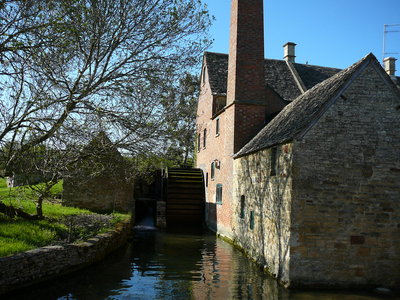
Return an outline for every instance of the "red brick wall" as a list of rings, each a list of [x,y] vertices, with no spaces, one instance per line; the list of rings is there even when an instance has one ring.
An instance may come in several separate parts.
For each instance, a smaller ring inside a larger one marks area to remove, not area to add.
[[[203,140],[204,127],[207,129],[207,141],[205,149],[201,143],[200,151],[197,152],[197,166],[203,170],[205,177],[208,172],[208,185],[206,189],[207,222],[208,226],[222,234],[229,236],[231,235],[231,224],[230,220],[231,214],[232,187],[233,159],[232,160],[233,151],[227,149],[232,149],[233,141],[233,129],[231,126],[233,118],[233,106],[220,114],[217,118],[211,119],[212,97],[208,85],[204,84],[198,105],[197,128],[197,132],[201,134],[201,140]],[[216,204],[216,184],[223,184],[222,199],[222,204]],[[211,163],[217,159],[220,163],[220,168],[215,168],[215,178],[211,180]],[[219,118],[220,128],[220,133],[216,136],[216,119]]]
[[[203,140],[204,129],[207,128],[207,145],[204,150],[202,144],[197,155],[197,166],[203,170],[204,174],[208,173],[208,187],[206,187],[206,195],[208,211],[208,224],[221,234],[232,237],[232,228],[231,224],[233,195],[233,155],[242,147],[264,126],[265,118],[265,99],[263,19],[263,0],[232,0],[230,49],[228,69],[227,98],[227,108],[217,117],[220,121],[220,135],[215,135],[216,118],[212,119],[213,98],[207,76],[202,84],[201,93],[199,98],[197,124],[197,132],[201,134],[201,140]],[[222,204],[215,204],[216,184],[223,184],[222,199]],[[215,178],[211,181],[211,163],[215,160],[220,161],[221,168],[215,170]]]
[[[235,127],[233,152],[236,153],[248,142],[262,129],[265,124],[265,106],[261,105],[255,105],[235,104]]]

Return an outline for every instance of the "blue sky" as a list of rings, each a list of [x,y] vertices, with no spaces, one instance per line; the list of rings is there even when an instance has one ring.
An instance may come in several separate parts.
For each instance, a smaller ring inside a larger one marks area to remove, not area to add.
[[[265,58],[283,59],[283,44],[289,41],[296,43],[296,62],[341,68],[346,68],[372,51],[381,63],[383,48],[383,36],[384,24],[400,24],[400,0],[264,0],[265,52]],[[208,51],[228,53],[229,39],[230,0],[203,0],[212,15],[216,18],[210,32],[212,37],[215,41],[213,45]],[[400,32],[386,34],[386,52],[399,52],[399,54],[390,54],[398,59],[396,76],[400,75]],[[400,30],[400,26],[387,28],[391,30]]]

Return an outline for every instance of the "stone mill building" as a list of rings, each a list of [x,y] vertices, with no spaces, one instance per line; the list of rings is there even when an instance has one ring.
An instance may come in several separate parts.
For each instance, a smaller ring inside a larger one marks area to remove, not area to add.
[[[345,70],[295,63],[295,43],[284,44],[284,60],[264,59],[263,0],[232,0],[229,55],[205,52],[201,76],[201,91],[198,103],[197,122],[197,166],[203,170],[206,184],[206,220],[209,227],[237,244],[287,286],[339,286],[344,287],[371,286],[400,287],[400,78],[395,76],[395,59],[387,58],[383,69],[373,54],[369,54]]]

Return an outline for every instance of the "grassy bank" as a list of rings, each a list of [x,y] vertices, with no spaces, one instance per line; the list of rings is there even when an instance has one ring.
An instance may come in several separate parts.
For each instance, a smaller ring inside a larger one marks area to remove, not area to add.
[[[120,214],[114,214],[105,216],[95,214],[87,210],[62,206],[59,199],[62,191],[62,181],[52,188],[53,197],[46,200],[43,206],[43,213],[46,219],[33,221],[20,218],[11,219],[0,213],[0,257],[5,256],[59,242],[70,242],[85,238],[107,230],[120,220],[128,217],[128,215]],[[20,208],[26,212],[31,214],[35,214],[35,194],[27,187],[7,188],[5,179],[0,177],[0,200],[5,204]]]

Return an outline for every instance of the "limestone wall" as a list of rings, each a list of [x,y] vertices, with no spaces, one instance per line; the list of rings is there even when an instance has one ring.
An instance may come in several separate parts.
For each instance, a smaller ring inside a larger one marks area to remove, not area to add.
[[[373,67],[369,66],[364,72],[329,109],[301,141],[295,142],[293,148],[293,181],[292,242],[290,258],[290,273],[291,285],[330,285],[341,286],[374,285],[393,287],[400,286],[400,116],[399,108],[400,100],[390,89]]]
[[[0,294],[1,294],[48,279],[69,273],[86,266],[99,260],[112,251],[116,249],[125,243],[131,230],[131,224],[128,222],[117,224],[116,229],[98,235],[81,243],[68,244],[63,246],[49,246],[36,249],[10,256],[0,258]]]
[[[289,260],[290,248],[289,244],[290,234],[291,194],[291,176],[292,144],[287,144],[276,147],[276,154],[275,175],[271,173],[271,149],[266,149],[258,152],[235,160],[235,191],[233,200],[234,212],[232,218],[233,222],[234,242],[244,249],[248,254],[260,264],[266,267],[269,273],[277,277],[283,282],[287,282],[289,278]],[[241,208],[241,197],[244,197],[244,209]],[[254,228],[250,229],[253,221]],[[255,220],[251,220],[252,216],[253,214]]]
[[[69,206],[74,206],[87,209],[98,212],[104,212],[119,211],[126,212],[134,210],[134,189],[132,183],[127,183],[124,178],[119,179],[115,177],[107,176],[98,176],[80,184],[77,179],[68,180],[64,180],[63,188],[63,204]]]
[[[74,206],[87,209],[98,212],[103,212],[120,211],[125,212],[133,210],[134,206],[133,198],[134,196],[134,189],[133,180],[130,179],[129,162],[120,154],[118,150],[104,132],[100,132],[94,139],[83,148],[81,152],[84,159],[80,160],[71,172],[75,176],[64,177],[63,192],[63,204],[69,206]]]

